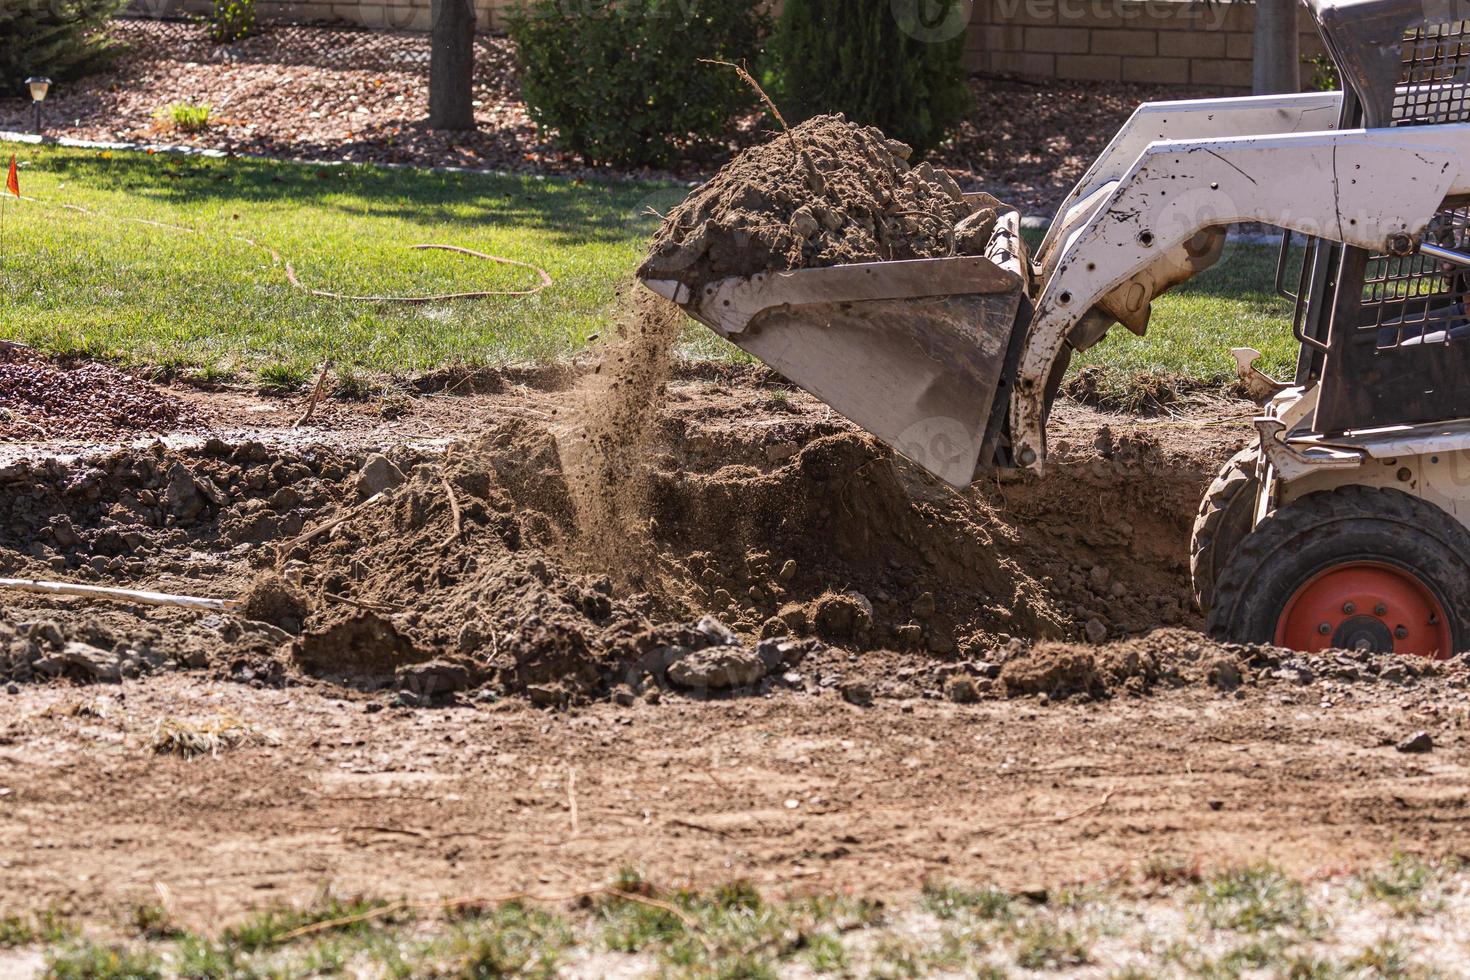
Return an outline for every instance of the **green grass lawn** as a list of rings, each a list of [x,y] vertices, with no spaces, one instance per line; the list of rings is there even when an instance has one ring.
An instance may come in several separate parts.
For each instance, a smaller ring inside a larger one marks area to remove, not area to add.
[[[80,354],[206,378],[247,377],[285,385],[304,379],[320,361],[401,375],[448,366],[544,361],[573,355],[609,322],[657,219],[686,192],[670,184],[576,182],[564,179],[435,173],[359,166],[330,167],[23,146],[21,180],[26,195],[101,212],[104,218],[24,201],[7,205],[0,284],[0,336],[60,354]],[[1158,302],[1149,339],[1136,339],[1121,329],[1078,362],[1116,367],[1115,378],[1162,372],[1210,381],[1231,376],[1230,347],[1245,344],[1265,350],[1267,370],[1286,371],[1293,357],[1283,303],[1271,296],[1272,248],[1238,245],[1218,268]],[[415,305],[329,300],[291,289],[268,253],[228,236],[243,236],[273,247],[293,263],[306,286],[348,293],[390,294],[526,288],[534,274],[446,253],[407,250],[413,243],[447,243],[539,265],[556,281],[541,295]],[[728,357],[739,355],[708,332],[695,327],[686,350],[691,356]],[[123,218],[196,228],[192,235]]]
[[[1218,265],[1155,301],[1147,335],[1141,339],[1120,325],[1113,328],[1103,342],[1073,358],[1073,370],[1094,364],[1107,370],[1106,386],[1136,385],[1140,376],[1213,382],[1235,378],[1235,364],[1229,350],[1235,347],[1252,347],[1263,352],[1258,367],[1272,376],[1289,379],[1294,373],[1298,347],[1290,332],[1291,304],[1275,295],[1274,279],[1278,250],[1276,246],[1230,243]]]
[[[620,283],[626,282],[656,219],[641,215],[649,205],[665,211],[682,193],[665,185],[446,174],[365,167],[308,167],[267,162],[24,147],[23,193],[102,212],[106,219],[20,201],[7,207],[0,335],[58,353],[81,353],[130,363],[192,370],[208,375],[259,373],[276,380],[303,376],[323,359],[402,375],[455,363],[478,364],[553,359],[576,351],[607,322]],[[352,293],[391,294],[527,288],[535,274],[447,253],[408,250],[411,243],[448,243],[545,267],[556,283],[538,296],[412,305],[327,300],[292,289],[266,251],[229,239],[227,233],[251,238],[282,253],[309,287]],[[200,229],[196,236],[121,219],[142,219]]]

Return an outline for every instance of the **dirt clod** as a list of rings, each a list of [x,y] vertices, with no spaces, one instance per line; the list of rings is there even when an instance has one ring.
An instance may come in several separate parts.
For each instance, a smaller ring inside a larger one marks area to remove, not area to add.
[[[981,693],[975,679],[967,674],[956,674],[949,677],[944,684],[944,695],[951,701],[963,704],[973,703],[980,700]]]
[[[1180,638],[1168,630],[1144,638],[1095,648],[1059,643],[1039,643],[1024,657],[1010,659],[1001,669],[1000,680],[1008,697],[1043,695],[1052,700],[1077,695],[1096,698],[1123,691],[1146,692],[1163,679],[1177,676],[1171,646]]]
[[[830,642],[837,642],[856,639],[872,626],[873,606],[864,596],[856,593],[826,593],[813,604],[813,617],[817,633],[821,638]]]
[[[400,666],[427,660],[428,656],[403,635],[392,621],[372,612],[362,612],[339,619],[321,628],[308,631],[295,640],[292,649],[293,660],[304,672],[313,676],[354,686],[380,687],[391,681]]]
[[[291,633],[299,633],[312,610],[307,599],[280,576],[272,572],[266,572],[256,577],[242,599],[238,613],[248,619],[277,626]]]
[[[667,673],[670,680],[682,688],[696,690],[721,690],[751,686],[757,682],[766,674],[766,667],[757,654],[740,646],[715,646],[702,650],[685,653],[669,665]]]

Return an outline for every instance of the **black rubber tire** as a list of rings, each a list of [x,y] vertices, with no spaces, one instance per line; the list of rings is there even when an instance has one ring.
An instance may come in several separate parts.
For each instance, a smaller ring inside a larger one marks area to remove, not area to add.
[[[1470,649],[1470,530],[1436,506],[1394,489],[1350,486],[1308,495],[1268,515],[1239,545],[1219,575],[1208,620],[1209,633],[1220,639],[1248,643],[1273,643],[1278,620],[1288,600],[1313,576],[1334,565],[1367,560],[1394,565],[1414,574],[1436,595],[1448,618],[1454,653]]]
[[[1258,450],[1249,446],[1226,462],[1202,498],[1192,532],[1190,554],[1190,571],[1195,602],[1207,614],[1211,608],[1217,577],[1241,541],[1251,532],[1258,485],[1256,477]]]

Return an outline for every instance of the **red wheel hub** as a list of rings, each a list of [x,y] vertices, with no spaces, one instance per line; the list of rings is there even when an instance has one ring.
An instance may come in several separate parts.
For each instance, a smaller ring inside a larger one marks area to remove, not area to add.
[[[1453,652],[1449,620],[1440,601],[1416,575],[1395,566],[1373,562],[1354,562],[1328,568],[1307,581],[1287,602],[1278,621],[1275,644],[1308,653],[1331,648],[1362,649],[1447,659]]]

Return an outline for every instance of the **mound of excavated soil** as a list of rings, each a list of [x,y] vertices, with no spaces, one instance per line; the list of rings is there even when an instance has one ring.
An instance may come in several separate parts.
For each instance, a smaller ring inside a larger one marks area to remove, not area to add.
[[[742,411],[738,395],[663,395],[663,371],[645,372],[616,369],[546,403],[552,410],[509,411],[476,439],[451,446],[444,458],[399,449],[392,459],[407,479],[374,503],[359,505],[356,484],[365,459],[211,442],[199,450],[129,449],[87,461],[22,463],[0,470],[0,573],[99,582],[245,600],[236,613],[215,619],[238,625],[212,658],[229,664],[263,636],[281,645],[296,672],[369,689],[393,685],[436,695],[484,686],[553,703],[663,685],[687,654],[703,655],[674,671],[675,683],[722,685],[735,678],[779,678],[797,664],[860,651],[926,662],[989,661],[1013,639],[1078,638],[1088,631],[1128,632],[1178,620],[1188,516],[1202,471],[1189,470],[1188,489],[1170,495],[1157,447],[1121,438],[1107,444],[1117,467],[1082,466],[1035,487],[1024,485],[960,497],[928,480],[880,445],[819,410]],[[610,357],[640,359],[648,346],[660,349],[661,322],[644,318]],[[1154,544],[1169,550],[1142,562],[1125,557]],[[551,413],[585,397],[570,423]],[[191,639],[168,662],[197,661]],[[335,515],[344,518],[327,533],[300,538]],[[1129,514],[1099,525],[1097,506]],[[46,676],[17,662],[14,677]],[[127,649],[126,632],[103,649]]]
[[[410,479],[383,503],[283,556],[299,564],[318,613],[295,647],[298,665],[317,676],[352,676],[361,686],[420,685],[425,669],[435,672],[435,683],[529,693],[546,704],[658,686],[691,674],[671,668],[684,657],[712,647],[705,679],[784,676],[793,666],[870,650],[875,662],[993,662],[1016,642],[1115,635],[1190,620],[1181,607],[1188,518],[1203,472],[1190,471],[1181,490],[1157,472],[1165,463],[1157,446],[1137,439],[1112,440],[1108,459],[1097,455],[1046,484],[1049,497],[1027,484],[961,497],[931,482],[874,441],[834,421],[781,423],[753,440],[737,418],[718,425],[665,407],[616,475],[639,499],[609,523],[589,523],[583,467],[587,443],[574,441],[570,466],[565,424],[530,413],[495,423],[480,440],[451,447],[446,463],[402,461]],[[1159,675],[1127,658],[1121,666],[1089,660],[1084,653],[1031,679],[1012,670],[1009,689],[1097,695],[1141,676],[1146,687]],[[1098,508],[1129,513],[1099,524]],[[690,626],[707,614],[720,620],[707,628]],[[375,662],[368,647],[392,654]]]
[[[200,420],[186,403],[131,375],[103,364],[89,363],[70,369],[52,364],[20,348],[0,346],[0,439],[98,439],[133,433],[169,432],[198,424]]]
[[[1334,671],[1376,674],[1370,664],[1294,663],[1279,653],[1222,649],[1187,631],[1137,639],[1160,625],[1196,626],[1184,560],[1193,508],[1228,444],[1201,449],[1171,429],[1169,449],[1151,431],[1058,421],[1054,465],[1045,481],[1021,477],[955,494],[811,402],[738,381],[675,385],[648,406],[644,382],[663,387],[660,370],[641,381],[613,372],[636,398],[591,389],[508,403],[482,434],[436,454],[404,447],[389,452],[405,481],[369,503],[356,491],[363,456],[211,442],[198,450],[128,449],[90,460],[26,463],[0,468],[0,574],[75,580],[246,600],[238,612],[202,615],[8,596],[0,633],[0,679],[110,680],[169,667],[206,668],[262,684],[313,678],[366,690],[393,688],[411,705],[470,691],[526,695],[539,704],[776,686],[837,691],[859,705],[878,697],[1103,696],[1179,683],[1242,684]],[[635,452],[619,454],[615,429],[563,417],[574,395],[638,430]],[[630,352],[660,332],[627,335]]]
[[[967,202],[951,176],[926,164],[909,167],[909,146],[886,138],[879,130],[850,123],[841,114],[813,118],[766,144],[745,151],[667,215],[638,274],[646,278],[676,279],[690,285],[762,272],[870,261],[936,257],[983,250],[994,222],[993,210],[968,224],[956,243],[955,226],[983,210]]]

